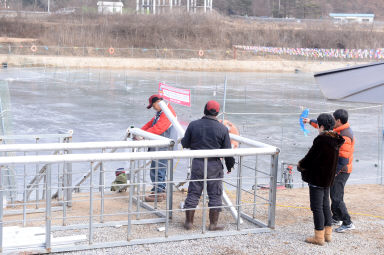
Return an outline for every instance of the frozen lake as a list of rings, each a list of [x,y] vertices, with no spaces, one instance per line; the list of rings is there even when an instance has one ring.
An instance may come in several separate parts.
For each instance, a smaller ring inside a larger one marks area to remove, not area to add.
[[[154,111],[145,109],[150,95],[157,93],[158,83],[162,82],[169,85],[192,90],[192,108],[173,104],[180,122],[185,126],[191,121],[202,116],[204,104],[211,98],[223,103],[224,82],[226,74],[228,80],[227,87],[226,118],[238,126],[241,135],[282,148],[281,149],[280,161],[295,163],[303,157],[312,143],[317,131],[309,127],[310,135],[305,137],[299,126],[299,117],[303,109],[310,108],[310,117],[315,118],[320,112],[331,112],[339,108],[344,108],[350,111],[350,122],[356,137],[354,170],[349,183],[377,183],[378,167],[379,142],[382,137],[382,115],[381,108],[366,104],[325,101],[311,74],[225,73],[162,71],[135,71],[91,69],[77,70],[37,68],[10,68],[0,70],[0,80],[7,81],[10,93],[12,128],[13,134],[32,134],[53,133],[74,129],[73,142],[98,141],[117,141],[124,135],[126,128],[132,125],[140,127],[154,116]],[[186,175],[182,163],[176,173],[177,178]],[[113,181],[114,176],[109,175],[107,182]]]

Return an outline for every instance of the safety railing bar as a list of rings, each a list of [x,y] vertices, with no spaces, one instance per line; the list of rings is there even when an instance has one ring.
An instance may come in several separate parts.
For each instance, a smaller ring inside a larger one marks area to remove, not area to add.
[[[261,155],[269,155],[279,153],[273,148],[240,148],[236,149],[228,149],[206,150],[194,150],[172,151],[145,152],[129,153],[104,153],[82,154],[49,155],[29,156],[5,157],[0,157],[0,165],[9,164],[21,164],[44,163],[65,163],[105,161],[117,161],[140,160],[172,159],[187,158],[205,158],[246,156]]]
[[[35,140],[36,139],[55,138],[72,138],[73,134],[73,132],[71,129],[68,133],[60,134],[42,134],[24,135],[6,135],[0,136],[0,141],[5,140],[22,140],[31,139]]]
[[[123,148],[135,148],[158,147],[163,147],[172,145],[174,142],[169,139],[165,140],[153,140],[131,141],[122,141],[100,142],[93,142],[71,143],[55,143],[33,144],[6,144],[0,145],[0,152],[25,152],[42,151],[46,151],[77,150],[116,149]]]

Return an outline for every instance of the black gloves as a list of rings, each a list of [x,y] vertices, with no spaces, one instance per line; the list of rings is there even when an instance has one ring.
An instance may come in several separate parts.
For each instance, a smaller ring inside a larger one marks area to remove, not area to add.
[[[235,159],[232,157],[229,157],[225,158],[225,164],[228,172],[231,172],[232,168],[233,168],[235,163]]]

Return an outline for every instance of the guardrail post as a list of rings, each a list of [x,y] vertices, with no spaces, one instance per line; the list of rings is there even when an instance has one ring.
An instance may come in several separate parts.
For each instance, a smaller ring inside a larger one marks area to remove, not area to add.
[[[172,170],[171,165],[171,161],[173,160],[168,160],[167,169],[167,175],[166,173],[167,178],[166,191],[166,214],[165,233],[165,237],[168,237],[169,224],[170,214],[172,209],[171,208],[172,201],[170,193],[171,189],[172,186],[170,182],[171,178],[170,173]]]
[[[254,185],[254,195],[253,204],[254,202],[253,207],[253,216],[254,220],[256,218],[257,210],[256,204],[257,192],[257,187],[258,183],[257,178],[258,174],[257,176],[258,166],[258,157],[256,154],[255,163],[255,173],[254,182],[255,180]]]
[[[47,167],[46,174],[47,182],[46,180],[45,187],[47,196],[46,197],[46,209],[45,207],[46,215],[46,238],[45,247],[48,252],[51,252],[51,215],[52,217],[51,212],[51,165],[48,165]]]
[[[128,218],[127,235],[127,239],[129,242],[131,238],[132,224],[132,211],[133,197],[134,189],[133,182],[134,178],[133,171],[134,162],[132,159],[130,162],[130,175],[129,190],[129,194],[128,213]],[[137,201],[138,203],[140,202],[138,201]]]
[[[104,214],[104,202],[105,184],[105,176],[104,165],[102,161],[100,163],[100,173],[99,188],[101,199],[100,218],[100,222],[103,223],[104,219],[103,220]],[[105,149],[102,149],[102,153],[105,153]]]
[[[93,242],[93,177],[94,173],[93,168],[93,162],[91,162],[90,165],[90,188],[89,190],[90,194],[89,198],[90,196],[89,215],[89,244],[90,246]]]
[[[23,227],[26,227],[26,219],[27,213],[26,215],[27,194],[27,188],[26,179],[27,177],[26,164],[24,164],[23,179],[23,189],[24,187],[23,196]],[[24,152],[24,156],[26,156],[26,152]]]
[[[3,249],[3,208],[4,200],[3,202],[4,197],[3,182],[3,166],[0,166],[0,253],[2,253]]]
[[[170,164],[170,169],[167,174],[167,177],[169,174],[169,182],[167,183],[167,187],[169,184],[169,198],[170,196],[169,203],[169,218],[172,219],[173,213],[173,203],[172,205],[173,197],[173,191],[174,181],[173,183],[174,177],[173,173],[174,169],[174,160],[172,159],[168,161],[168,164]],[[175,145],[174,145],[170,147],[170,150],[173,151]],[[168,193],[167,196],[168,198]]]
[[[72,185],[72,163],[66,163],[67,175],[67,183],[65,184],[67,188],[67,206],[70,207],[72,206],[72,193],[73,189]],[[67,137],[66,140],[67,143],[71,143],[72,137]],[[72,154],[72,151],[70,150],[66,150],[67,154]]]
[[[208,158],[204,158],[204,177],[203,181],[204,185],[203,192],[203,208],[202,215],[203,213],[202,222],[202,233],[204,234],[206,231],[206,205],[207,187],[207,172]]]
[[[241,198],[242,180],[242,156],[240,156],[239,159],[239,164],[237,172],[237,193],[236,198],[237,214],[238,216],[236,220],[237,230],[240,230],[241,209]]]
[[[271,156],[271,169],[270,173],[271,173],[270,179],[270,183],[269,188],[270,186],[269,195],[269,199],[268,220],[268,227],[274,229],[275,227],[275,219],[276,199],[277,179],[278,159],[278,154],[275,154]]]
[[[36,204],[36,209],[38,209],[39,205],[38,206],[39,198],[39,193],[40,183],[37,178],[36,180],[36,190],[35,188],[36,198],[35,200]],[[36,164],[35,169],[36,167],[35,171],[36,173],[36,177],[38,177],[39,173],[39,164]],[[37,144],[39,139],[40,138],[36,138],[35,143]],[[38,154],[40,153],[36,152],[36,156],[40,155]]]

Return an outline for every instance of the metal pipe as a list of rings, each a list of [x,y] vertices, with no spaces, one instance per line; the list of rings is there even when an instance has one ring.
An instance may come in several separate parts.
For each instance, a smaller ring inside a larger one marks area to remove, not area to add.
[[[138,128],[128,128],[127,131],[127,137],[130,137],[130,135],[137,135],[149,140],[161,140],[172,141],[171,139],[158,135],[150,133]],[[132,146],[132,148],[136,148],[139,146]],[[148,146],[141,146],[144,147],[150,147]],[[141,142],[143,142],[142,140]]]
[[[90,246],[93,242],[93,170],[93,162],[91,162],[90,165],[91,172],[90,177],[90,186],[89,193],[90,191],[89,199],[90,203],[89,208],[89,244]]]
[[[255,219],[257,211],[256,210],[256,206],[257,190],[257,174],[258,170],[257,172],[258,160],[258,156],[256,156],[255,161],[255,175],[254,182],[255,180],[254,185],[254,199],[253,203],[254,201],[253,210],[253,219]]]
[[[26,227],[26,213],[27,207],[26,209],[27,197],[27,188],[26,179],[27,175],[26,170],[26,166],[24,163],[24,169],[23,184],[24,188],[23,197],[23,227]],[[26,156],[26,152],[24,152],[24,156]]]
[[[105,175],[104,166],[103,162],[101,162],[100,167],[100,184],[101,200],[100,219],[100,223],[103,223],[104,221],[103,215],[104,213],[104,202],[105,184]],[[103,148],[102,153],[105,153],[105,151]]]
[[[170,187],[172,186],[170,182],[171,178],[170,177],[172,169],[171,168],[171,160],[168,160],[167,168],[167,172],[166,177],[167,175],[166,193],[166,213],[165,232],[165,237],[168,237],[169,225],[170,214],[170,210],[173,210],[170,208],[170,204],[172,203],[172,200],[170,196]]]
[[[159,159],[155,161],[155,177],[154,194],[155,198],[154,203],[154,207],[155,211],[157,209],[158,195],[158,179],[159,163]],[[153,171],[153,169],[149,170],[152,171]],[[157,147],[156,150],[157,152]]]
[[[6,144],[0,146],[0,152],[17,152],[48,151],[71,150],[80,150],[103,149],[130,148],[162,147],[169,146],[174,143],[171,139],[154,137],[158,140],[127,141],[100,142],[67,143],[57,143],[35,144]],[[149,133],[144,131],[142,132]]]
[[[223,109],[222,113],[223,117],[222,119],[224,124],[226,109],[226,101],[227,85],[227,75],[225,76],[224,89],[223,104]]]
[[[44,134],[26,135],[4,135],[0,136],[0,141],[5,140],[22,140],[31,139],[36,140],[48,138],[65,138],[72,137],[73,133],[73,130],[69,130],[68,133],[60,134]]]
[[[194,150],[172,151],[145,152],[129,153],[112,153],[78,154],[54,155],[27,156],[7,157],[0,157],[0,164],[48,163],[59,163],[101,161],[115,161],[138,160],[174,159],[183,158],[203,158],[205,157],[210,158],[214,157],[218,158],[223,157],[249,156],[256,155],[265,155],[276,154],[279,152],[273,147],[269,148],[249,148],[227,149],[203,150]]]
[[[235,207],[228,196],[224,190],[223,193],[223,198],[224,202],[228,207],[230,211],[230,212],[236,221],[237,221],[238,217],[238,213]],[[241,220],[240,218],[240,224],[244,223],[243,222],[242,218]]]
[[[0,164],[0,253],[4,252],[3,251],[3,209],[4,203],[3,198],[4,200],[3,180],[3,168]]]
[[[240,155],[239,161],[239,165],[237,171],[237,200],[236,204],[237,208],[237,214],[240,215],[241,215],[241,198],[242,180],[242,158]],[[242,217],[237,217],[237,221],[236,223],[238,232],[240,229],[240,218]]]
[[[167,187],[169,184],[169,200],[169,210],[170,210],[169,214],[169,218],[172,219],[173,215],[172,211],[173,209],[173,203],[172,205],[173,199],[173,191],[174,181],[173,183],[174,178],[173,171],[174,171],[174,167],[173,160],[169,160],[168,162],[170,165],[169,178],[170,182],[168,182]],[[171,146],[170,149],[170,151],[172,151],[174,150],[174,146]],[[167,196],[168,198],[168,195]]]
[[[130,162],[130,176],[129,191],[129,195],[128,212],[128,216],[127,235],[127,239],[129,242],[131,238],[132,224],[132,212],[133,194],[133,170],[134,162],[132,159]],[[139,201],[136,202],[139,203]]]
[[[277,150],[279,150],[278,148],[264,143],[260,142],[247,138],[237,135],[233,134],[229,134],[231,139],[250,146],[258,148],[273,148]]]
[[[35,198],[36,204],[36,209],[38,209],[39,192],[39,185],[40,181],[38,180],[37,179],[35,192],[36,194],[36,200]],[[36,176],[38,176],[39,172],[39,164],[36,164],[35,167]],[[38,141],[38,138],[36,138],[35,142],[37,145]],[[36,156],[40,155],[39,154],[36,150]]]
[[[167,105],[164,101],[160,101],[159,105],[162,110],[165,114],[169,120],[176,129],[180,138],[184,137],[185,132],[181,125],[180,124],[177,119],[169,109]]]
[[[50,252],[51,248],[51,202],[51,166],[50,164],[47,168],[46,174],[47,178],[47,182],[45,183],[45,187],[47,195],[46,202],[46,215],[45,219],[46,223],[46,231],[45,235],[46,238],[45,247],[48,252]]]
[[[203,196],[203,206],[202,215],[202,233],[204,234],[206,231],[206,205],[207,187],[207,172],[208,158],[204,158],[204,179]]]
[[[268,227],[272,228],[273,230],[275,227],[275,219],[276,199],[277,180],[278,162],[278,156],[279,155],[275,154],[271,156],[271,177],[270,181],[269,198],[268,219]]]

